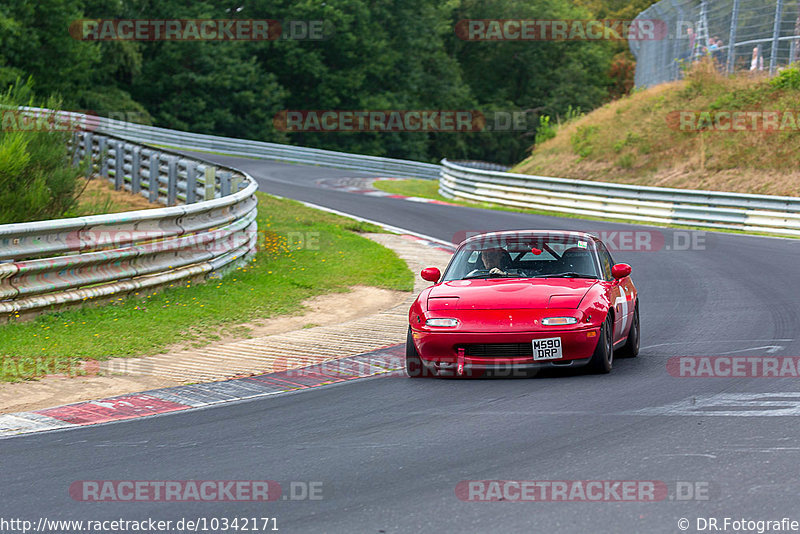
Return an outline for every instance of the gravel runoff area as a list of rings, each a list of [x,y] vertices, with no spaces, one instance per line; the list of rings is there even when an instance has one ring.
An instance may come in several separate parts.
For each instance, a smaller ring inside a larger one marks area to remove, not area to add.
[[[30,410],[177,385],[216,381],[268,372],[292,369],[369,352],[380,348],[405,342],[408,310],[415,297],[427,284],[417,274],[425,267],[436,266],[443,270],[451,254],[434,244],[410,236],[380,233],[364,235],[397,253],[415,274],[414,292],[410,293],[365,287],[355,287],[352,292],[324,295],[307,302],[310,311],[301,315],[275,318],[256,325],[247,325],[252,331],[247,339],[226,339],[195,349],[176,349],[163,354],[140,358],[116,358],[101,362],[85,376],[71,377],[48,376],[36,381],[4,384],[0,388],[0,414]]]

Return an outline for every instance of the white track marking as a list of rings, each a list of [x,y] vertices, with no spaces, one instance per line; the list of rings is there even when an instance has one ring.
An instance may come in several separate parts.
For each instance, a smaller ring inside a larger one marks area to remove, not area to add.
[[[776,339],[750,339],[728,340],[701,340],[695,341],[673,342],[650,345],[641,348],[644,349],[655,348],[659,347],[681,345],[710,344],[737,343],[764,342],[775,342],[779,341],[788,342],[794,341],[794,338],[780,338]]]
[[[655,415],[680,416],[729,416],[752,417],[787,416],[800,416],[800,392],[774,392],[772,393],[728,393],[693,397],[669,404],[625,412],[620,415],[644,415],[651,416]]]
[[[455,249],[456,245],[452,243],[427,235],[418,233],[410,230],[390,225],[377,221],[361,217],[308,202],[300,201],[303,205],[326,212],[363,222],[369,223],[382,228],[396,233],[409,235],[437,243],[450,248]]]
[[[760,350],[765,349],[766,353],[772,354],[784,349],[786,347],[779,345],[764,345],[766,346],[761,346],[749,348],[730,351],[716,353],[719,355],[724,355],[745,352],[756,350]]]

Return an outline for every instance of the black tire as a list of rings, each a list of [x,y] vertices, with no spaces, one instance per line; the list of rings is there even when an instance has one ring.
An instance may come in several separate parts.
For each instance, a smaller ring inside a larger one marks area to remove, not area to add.
[[[612,331],[613,327],[613,322],[611,314],[609,313],[601,328],[600,334],[597,345],[590,361],[587,366],[588,371],[599,374],[606,374],[610,372],[613,366],[613,335]]]
[[[417,378],[433,376],[432,372],[423,364],[414,344],[411,329],[409,326],[407,337],[406,346],[406,372],[410,378]]]
[[[626,344],[618,351],[618,357],[627,358],[634,358],[638,356],[640,343],[640,331],[639,316],[638,301],[635,306],[633,322],[632,323]]]

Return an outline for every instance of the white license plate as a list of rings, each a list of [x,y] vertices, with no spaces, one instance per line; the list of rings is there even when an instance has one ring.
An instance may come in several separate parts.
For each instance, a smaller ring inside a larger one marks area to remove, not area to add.
[[[559,359],[563,357],[561,339],[560,337],[553,337],[555,338],[536,339],[532,340],[533,354],[534,361]]]

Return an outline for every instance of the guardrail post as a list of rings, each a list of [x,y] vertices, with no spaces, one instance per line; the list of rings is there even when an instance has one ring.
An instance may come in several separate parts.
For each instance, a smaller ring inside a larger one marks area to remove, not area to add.
[[[76,131],[72,136],[73,161],[73,166],[78,166],[80,162],[81,157],[80,138],[80,133]]]
[[[134,146],[132,150],[131,169],[131,192],[135,194],[139,193],[141,188],[140,177],[141,166],[140,165],[140,147]]]
[[[773,30],[769,71],[770,76],[774,75],[777,64],[777,59],[780,31],[780,23],[782,16],[782,12],[783,4],[782,0],[777,0],[776,3],[775,16]]]
[[[205,171],[204,181],[205,189],[204,199],[209,200],[215,198],[216,182],[216,167],[212,166],[206,166]]]
[[[197,174],[196,172],[187,172],[186,187],[186,195],[185,204],[191,204],[196,202]],[[170,159],[170,177],[173,173],[172,170],[172,166],[174,158]],[[177,176],[177,162],[176,160],[174,165],[176,178]]]
[[[158,201],[160,185],[159,177],[160,171],[160,155],[157,153],[151,153],[149,160],[149,200],[152,204]]]
[[[109,176],[109,167],[107,149],[108,142],[106,137],[102,136],[98,140],[98,149],[100,161],[100,174],[102,177],[107,179]]]
[[[94,170],[94,160],[93,141],[93,137],[91,132],[86,132],[84,135],[84,155],[88,157],[87,178],[91,178]]]
[[[727,72],[731,74],[734,70],[735,65],[735,45],[736,33],[738,22],[738,13],[740,0],[733,0],[730,29],[728,43]]]
[[[231,192],[231,172],[220,172],[220,197],[228,196]]]
[[[171,172],[167,173],[167,206],[174,206],[178,199],[178,175],[177,168],[178,164],[176,161],[175,166],[175,173]],[[197,173],[197,163],[190,161],[186,161],[186,177],[187,179],[192,175]]]
[[[241,187],[242,179],[243,178],[239,175],[234,175],[231,179],[231,191],[234,193],[239,191]]]
[[[115,141],[115,179],[114,181],[116,190],[121,190],[124,186],[124,144],[119,141]]]

